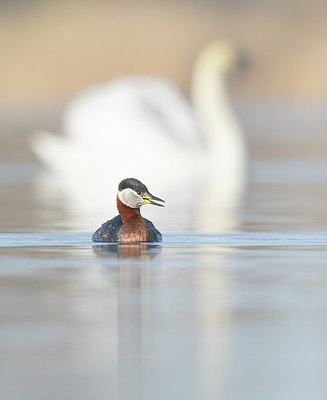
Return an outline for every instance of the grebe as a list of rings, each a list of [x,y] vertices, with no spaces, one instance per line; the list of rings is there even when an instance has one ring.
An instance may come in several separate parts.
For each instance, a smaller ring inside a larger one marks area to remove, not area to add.
[[[140,211],[140,207],[145,204],[152,204],[158,206],[164,206],[156,201],[163,202],[165,201],[151,194],[142,182],[133,178],[126,178],[120,182],[118,187],[117,202],[117,207],[120,215],[106,222],[98,229],[93,233],[92,240],[96,242],[117,242],[124,243],[147,242],[157,242],[162,240],[162,235],[155,227],[152,222],[142,217]]]

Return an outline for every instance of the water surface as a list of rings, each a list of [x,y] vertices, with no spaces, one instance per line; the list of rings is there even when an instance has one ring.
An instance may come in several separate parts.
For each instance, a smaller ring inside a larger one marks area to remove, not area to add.
[[[166,214],[156,211],[154,221],[163,234],[163,242],[156,244],[122,245],[91,243],[91,234],[103,220],[103,210],[95,209],[88,214],[70,204],[65,195],[55,188],[47,192],[38,185],[39,166],[34,163],[0,163],[0,374],[1,398],[8,400],[90,400],[114,399],[123,400],[217,400],[291,400],[325,400],[327,396],[325,378],[327,367],[327,254],[326,245],[327,163],[321,156],[314,158],[258,158],[251,161],[247,190],[238,210],[230,215],[232,229],[209,233],[196,227],[192,218],[182,220],[171,204],[167,203]],[[281,135],[278,139],[280,148],[299,146],[301,141],[298,130],[289,136]],[[262,134],[260,141],[269,149],[275,137]]]
[[[5,399],[92,399],[179,399],[254,398],[277,399],[323,399],[325,395],[323,372],[327,366],[327,351],[325,313],[327,302],[326,233],[255,233],[219,234],[166,234],[161,245],[93,245],[88,234],[1,234],[0,239],[1,328],[0,335],[2,387]]]

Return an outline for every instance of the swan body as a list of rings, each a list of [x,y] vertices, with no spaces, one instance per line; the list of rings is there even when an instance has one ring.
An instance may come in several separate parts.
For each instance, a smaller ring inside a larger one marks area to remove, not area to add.
[[[76,179],[83,179],[87,176],[93,177],[104,169],[107,173],[109,168],[119,162],[121,170],[121,176],[127,176],[133,165],[133,172],[138,166],[135,159],[135,154],[141,155],[150,161],[158,159],[160,153],[165,152],[172,159],[179,158],[184,151],[198,153],[199,149],[204,147],[201,135],[199,133],[200,126],[186,98],[169,82],[160,79],[135,77],[136,78],[125,78],[91,89],[78,98],[68,107],[64,120],[64,128],[65,136],[42,132],[33,138],[32,147],[43,163],[58,174],[67,175],[74,175]],[[136,173],[143,173],[141,169]],[[188,158],[183,156],[185,162]],[[163,169],[168,169],[166,164]],[[122,159],[117,161],[121,155]]]
[[[133,173],[145,181],[159,182],[167,201],[174,199],[174,208],[187,222],[192,213],[197,228],[208,230],[221,230],[230,225],[229,211],[235,209],[239,203],[244,185],[246,157],[246,151],[243,134],[231,110],[226,85],[226,76],[236,62],[236,52],[225,42],[214,42],[206,47],[195,62],[191,87],[191,104],[175,85],[162,79],[145,77],[124,78],[91,88],[80,95],[69,105],[64,117],[63,128],[64,134],[58,135],[46,132],[38,132],[32,138],[32,148],[41,161],[53,172],[68,198],[68,206],[80,210],[83,215],[92,209],[108,210],[108,199],[114,188],[110,183]],[[196,197],[199,187],[205,198],[205,202]]]

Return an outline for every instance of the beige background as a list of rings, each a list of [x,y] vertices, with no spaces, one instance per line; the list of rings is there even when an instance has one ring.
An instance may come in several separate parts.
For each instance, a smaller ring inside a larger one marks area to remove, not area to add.
[[[209,40],[216,37],[229,40],[247,54],[251,67],[244,76],[235,78],[232,83],[232,91],[237,95],[280,97],[297,97],[324,98],[327,93],[327,23],[327,3],[319,0],[253,1],[190,1],[186,2],[158,1],[91,1],[79,0],[39,1],[25,1],[1,2],[0,23],[0,45],[1,63],[0,86],[0,103],[12,103],[50,99],[67,99],[85,86],[127,74],[141,74],[162,75],[177,81],[187,92],[192,62],[200,48]]]

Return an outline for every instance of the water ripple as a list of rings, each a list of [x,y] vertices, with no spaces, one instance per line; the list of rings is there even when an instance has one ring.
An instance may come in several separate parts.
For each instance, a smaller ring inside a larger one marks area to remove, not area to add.
[[[245,246],[319,246],[326,245],[327,241],[327,233],[264,233],[248,232],[246,233],[214,234],[187,233],[189,234],[166,234],[161,246],[220,246],[228,246],[232,247]],[[94,246],[109,245],[101,243],[95,243],[91,241],[91,234],[25,234],[20,234],[13,233],[9,234],[0,234],[0,247],[16,247],[69,246],[90,245]]]

